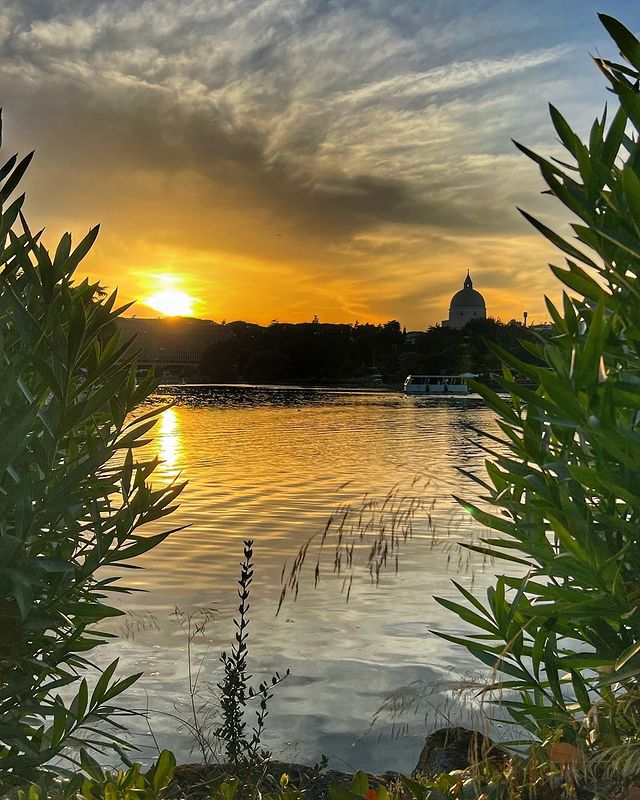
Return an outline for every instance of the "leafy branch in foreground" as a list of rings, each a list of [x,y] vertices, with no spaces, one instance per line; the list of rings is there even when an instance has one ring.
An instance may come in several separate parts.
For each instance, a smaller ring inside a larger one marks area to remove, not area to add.
[[[117,331],[115,321],[126,307],[115,309],[116,293],[106,297],[98,283],[74,282],[74,274],[95,240],[99,229],[94,227],[74,249],[69,233],[64,235],[52,257],[29,228],[21,212],[25,195],[11,200],[30,159],[12,156],[0,170],[0,486],[0,788],[37,780],[47,764],[62,754],[74,763],[73,751],[123,745],[116,698],[137,679],[136,675],[116,679],[117,659],[101,672],[92,688],[86,676],[94,668],[88,654],[110,637],[94,625],[123,612],[106,602],[110,595],[129,591],[112,572],[162,542],[169,532],[140,536],[140,527],[170,514],[183,485],[149,486],[158,459],[136,461],[134,450],[144,444],[161,408],[135,413],[157,385],[151,374],[137,382],[135,353]]]
[[[546,300],[554,325],[554,336],[529,346],[542,365],[528,364],[498,349],[505,368],[500,388],[510,396],[510,404],[481,384],[474,386],[496,413],[504,438],[499,452],[491,442],[486,467],[491,485],[478,481],[486,490],[485,502],[474,505],[461,501],[470,514],[495,533],[470,547],[518,567],[519,576],[501,575],[489,590],[486,604],[458,585],[464,603],[438,599],[477,631],[467,636],[439,635],[461,645],[496,672],[496,679],[487,691],[523,728],[539,738],[559,737],[568,743],[602,751],[637,738],[640,720],[640,594],[637,574],[640,561],[640,287],[640,42],[612,17],[601,15],[601,19],[627,64],[595,59],[620,107],[607,125],[607,112],[593,123],[587,143],[582,142],[556,108],[550,107],[553,125],[568,154],[564,161],[548,160],[519,145],[538,165],[549,190],[579,220],[571,225],[575,238],[567,240],[525,212],[524,216],[566,256],[566,267],[551,266],[564,288],[561,308]],[[535,391],[513,381],[514,369],[536,383]]]
[[[276,672],[269,681],[262,681],[256,689],[248,684],[247,665],[250,586],[253,578],[253,540],[244,540],[244,559],[241,565],[238,593],[240,603],[238,607],[238,619],[233,619],[236,629],[235,640],[230,653],[223,652],[220,659],[224,668],[224,676],[219,685],[222,723],[216,734],[224,741],[228,764],[235,769],[256,765],[270,756],[263,748],[261,742],[268,710],[268,702],[272,698],[271,689],[290,674],[289,668],[283,676]],[[256,712],[256,722],[249,739],[246,730],[245,712],[248,701],[258,700],[259,708]]]

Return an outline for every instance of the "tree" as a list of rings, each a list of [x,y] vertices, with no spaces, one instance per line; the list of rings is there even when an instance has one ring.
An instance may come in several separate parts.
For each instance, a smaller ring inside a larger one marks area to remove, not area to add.
[[[582,142],[556,108],[550,108],[553,125],[568,154],[563,161],[547,160],[522,145],[517,146],[538,164],[549,193],[561,201],[574,216],[572,241],[562,237],[523,211],[525,217],[566,256],[566,267],[551,267],[565,288],[560,309],[546,300],[554,325],[553,334],[530,347],[540,364],[530,364],[503,349],[495,349],[505,365],[501,388],[510,394],[510,403],[479,384],[476,388],[496,412],[504,440],[489,443],[488,482],[479,480],[488,504],[461,502],[475,518],[494,532],[470,548],[519,566],[526,576],[500,575],[483,603],[460,586],[466,604],[439,599],[478,631],[466,637],[443,636],[462,645],[501,676],[489,691],[504,691],[503,703],[515,721],[541,739],[559,735],[586,748],[606,749],[637,740],[640,687],[640,616],[638,570],[640,559],[640,298],[640,42],[613,17],[599,15],[627,63],[595,59],[620,105],[608,126],[606,113],[594,122],[587,143]],[[535,390],[520,385],[511,378],[514,368],[536,384]]]
[[[170,514],[183,485],[149,486],[158,459],[138,460],[133,452],[144,443],[162,408],[140,409],[157,384],[151,374],[137,382],[135,350],[124,341],[113,323],[126,307],[115,309],[116,293],[107,297],[97,283],[74,282],[74,273],[91,248],[99,229],[93,228],[73,250],[70,234],[64,234],[52,258],[21,214],[24,194],[10,202],[30,160],[30,155],[20,161],[12,156],[0,170],[0,517],[0,788],[37,779],[51,759],[81,745],[98,748],[119,742],[116,699],[138,676],[115,678],[117,660],[102,671],[91,690],[86,677],[92,670],[89,654],[110,636],[94,628],[102,620],[123,613],[105,601],[111,595],[128,591],[114,575],[114,569],[159,544],[169,532],[141,537],[139,527]],[[66,697],[76,690],[69,703],[58,694],[64,687]]]

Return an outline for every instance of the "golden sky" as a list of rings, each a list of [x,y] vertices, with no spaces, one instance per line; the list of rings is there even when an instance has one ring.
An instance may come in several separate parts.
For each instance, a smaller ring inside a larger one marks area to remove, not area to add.
[[[139,300],[131,313],[155,317],[167,292],[183,292],[195,315],[219,320],[280,321],[381,322],[394,318],[414,330],[445,319],[449,300],[470,268],[476,286],[485,296],[489,313],[507,320],[528,311],[532,321],[545,319],[543,294],[558,294],[546,262],[560,259],[516,213],[517,204],[558,225],[568,219],[550,198],[540,196],[541,181],[534,166],[511,145],[512,137],[548,154],[559,154],[545,105],[552,100],[583,134],[607,98],[603,83],[588,54],[615,55],[595,15],[596,9],[614,14],[632,28],[640,27],[640,7],[624,0],[563,0],[236,0],[9,0],[0,7],[0,95],[5,121],[5,154],[37,148],[26,184],[31,227],[46,227],[45,241],[53,250],[57,236],[69,229],[77,239],[98,221],[103,228],[87,265],[91,277],[120,290],[122,301]]]

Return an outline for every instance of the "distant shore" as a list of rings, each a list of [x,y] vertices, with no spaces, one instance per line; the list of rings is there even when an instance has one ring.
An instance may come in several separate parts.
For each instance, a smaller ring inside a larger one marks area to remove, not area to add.
[[[379,392],[394,393],[403,392],[403,383],[376,383],[368,381],[359,381],[349,382],[343,381],[334,383],[326,381],[260,383],[236,382],[212,382],[195,379],[173,379],[160,382],[160,387],[185,386],[205,386],[251,388],[290,389],[309,389],[343,391],[351,391],[356,390],[374,393]]]

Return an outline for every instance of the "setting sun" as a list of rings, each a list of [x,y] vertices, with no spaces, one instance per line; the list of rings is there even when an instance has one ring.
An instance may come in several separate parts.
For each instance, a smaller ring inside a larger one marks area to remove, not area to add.
[[[167,288],[156,293],[150,296],[145,299],[145,304],[165,315],[170,316],[192,316],[194,313],[194,298],[190,296],[183,291],[171,288]]]

